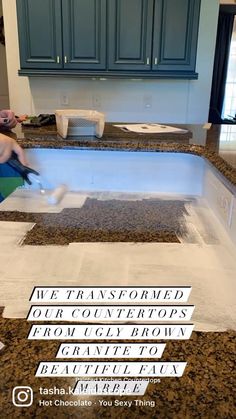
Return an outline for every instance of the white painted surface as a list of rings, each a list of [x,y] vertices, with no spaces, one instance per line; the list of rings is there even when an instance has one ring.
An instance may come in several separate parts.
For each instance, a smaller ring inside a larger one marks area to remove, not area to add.
[[[231,191],[224,185],[220,179],[220,175],[211,170],[210,167],[206,167],[204,178],[203,191],[203,195],[207,200],[208,204],[217,216],[230,236],[233,242],[236,244],[236,228],[235,224],[236,212],[236,201],[235,194]]]
[[[28,163],[41,174],[43,188],[47,190],[57,188],[60,184],[65,184],[69,191],[84,193],[89,192],[110,192],[152,194],[173,194],[185,196],[203,196],[224,226],[232,239],[236,244],[235,223],[235,194],[226,187],[221,180],[222,176],[219,172],[215,173],[205,159],[199,156],[184,153],[113,151],[96,150],[26,149]],[[36,198],[45,207],[45,201],[38,193],[31,202],[27,200],[30,209],[35,207],[34,199]],[[76,206],[77,202],[76,194],[66,197],[66,204],[71,201],[71,205]],[[16,207],[20,205],[16,199],[13,203]],[[13,195],[13,199],[18,197],[17,193]],[[38,189],[38,185],[34,184],[33,188]],[[65,206],[63,200],[60,209]],[[32,198],[28,193],[27,198]]]
[[[233,200],[232,211],[230,221],[230,231],[231,231],[233,236],[235,239],[236,242],[236,197],[234,197]]]
[[[203,159],[196,156],[172,153],[154,153],[110,152],[86,150],[47,150],[34,150],[28,156],[38,169],[45,171],[48,182],[55,183],[69,171],[69,186],[88,188],[88,192],[68,193],[60,204],[59,211],[65,206],[81,206],[87,196],[99,199],[137,199],[137,193],[143,188],[142,193],[138,193],[138,199],[149,197],[186,200],[186,208],[189,214],[185,216],[187,235],[181,238],[181,244],[171,243],[72,243],[68,246],[19,246],[27,231],[32,228],[33,223],[0,222],[0,305],[5,305],[4,317],[25,317],[30,305],[28,301],[34,286],[58,285],[67,286],[79,285],[94,286],[116,285],[123,286],[193,286],[188,303],[196,306],[192,319],[196,326],[196,330],[215,331],[230,328],[236,329],[235,295],[236,291],[236,249],[223,225],[230,218],[209,209],[208,202],[220,201],[207,193],[205,171]],[[6,210],[33,208],[33,201],[37,198],[38,212],[44,208],[45,202],[36,189],[18,189],[16,193],[6,199],[0,208]],[[231,234],[235,235],[235,206],[233,212],[228,232],[232,229]],[[224,189],[219,177],[215,190],[228,195],[229,191]],[[185,194],[190,192],[196,198],[189,203]],[[165,186],[168,190],[168,194],[163,192]]]
[[[196,305],[192,320],[196,330],[224,330],[228,328],[236,328],[235,298],[236,284],[235,286],[236,266],[235,249],[223,230],[222,226],[204,202],[198,201],[187,218],[187,226],[191,227],[193,221],[200,240],[196,235],[194,243],[184,243],[179,244],[165,243],[73,243],[68,246],[21,246],[17,244],[33,225],[24,223],[0,222],[0,244],[1,248],[0,259],[0,305],[6,305],[4,317],[26,317],[30,304],[28,300],[35,285],[86,286],[103,286],[107,285],[132,286],[142,285],[157,286],[169,286],[192,285],[192,290],[188,303]],[[209,238],[214,243],[209,245]],[[196,224],[196,213],[199,217]],[[201,213],[206,216],[199,218]]]
[[[194,123],[206,123],[208,116],[211,84],[219,4],[218,0],[201,0],[201,7],[200,22],[196,69],[199,74],[198,80],[144,80],[138,81],[114,79],[105,81],[64,77],[56,78],[34,77],[30,79],[26,77],[19,77],[17,72],[20,67],[19,60],[16,11],[15,0],[3,0],[7,43],[7,54],[10,101],[11,107],[19,114],[23,113],[36,114],[43,112],[52,112],[61,107],[61,97],[66,95],[68,99],[68,105],[63,107],[86,109],[93,108],[105,113],[107,121],[128,122]]]
[[[52,205],[48,203],[48,199],[50,192],[49,190],[45,191],[45,194],[41,194],[39,188],[31,189],[27,189],[19,188],[11,194],[11,199],[3,201],[0,206],[1,211],[16,211],[36,213],[57,213],[61,212],[65,208],[81,208],[85,201],[87,196],[84,194],[80,194],[71,192],[67,192],[64,196],[62,200],[56,205]]]
[[[178,153],[135,152],[119,151],[111,151],[44,149],[31,149],[27,151],[27,159],[30,165],[41,174],[42,180],[42,186],[46,189],[54,188],[60,184],[66,184],[71,191],[102,191],[170,193],[174,194],[201,195],[204,170],[205,164],[202,158],[190,154]]]
[[[231,221],[231,217],[233,201],[233,195],[220,181],[214,173],[208,168],[205,173],[204,186],[204,194],[207,198],[210,205],[220,218],[225,226],[229,226]]]

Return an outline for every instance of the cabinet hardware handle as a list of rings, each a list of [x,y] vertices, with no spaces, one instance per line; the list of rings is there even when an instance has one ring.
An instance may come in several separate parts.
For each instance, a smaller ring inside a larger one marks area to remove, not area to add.
[[[154,62],[155,66],[156,65],[158,64],[158,60],[157,57],[155,57]]]
[[[60,56],[57,56],[56,60],[58,65],[60,62]]]
[[[146,61],[146,64],[149,65],[150,63],[150,61],[149,56]]]
[[[64,62],[66,65],[67,61],[67,56],[64,56]]]

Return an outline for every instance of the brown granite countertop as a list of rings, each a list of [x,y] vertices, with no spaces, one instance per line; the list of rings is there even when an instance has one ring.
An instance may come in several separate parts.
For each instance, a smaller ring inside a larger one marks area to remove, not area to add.
[[[177,152],[194,154],[205,158],[234,185],[236,185],[236,126],[232,125],[212,125],[210,129],[205,129],[200,125],[188,125],[170,124],[187,130],[183,133],[159,134],[140,134],[129,132],[125,132],[111,123],[107,123],[101,140],[95,137],[68,137],[64,139],[57,134],[55,125],[39,128],[22,128],[19,124],[12,135],[17,137],[20,145],[25,148],[65,148],[84,149],[91,148],[97,150],[117,150],[167,152]]]
[[[184,375],[180,378],[165,377],[155,384],[150,383],[144,396],[131,397],[123,396],[110,396],[100,397],[44,395],[40,394],[40,388],[52,388],[56,387],[67,391],[69,386],[74,387],[75,380],[68,378],[41,378],[33,376],[38,364],[42,360],[54,361],[59,345],[58,341],[42,341],[26,340],[30,325],[26,320],[12,319],[0,318],[1,339],[6,346],[1,353],[1,379],[2,387],[0,395],[0,416],[4,419],[8,417],[13,418],[74,418],[89,419],[104,418],[135,419],[139,417],[150,419],[190,419],[195,418],[214,419],[235,419],[236,412],[234,396],[235,382],[235,342],[236,336],[234,331],[208,333],[200,332],[193,332],[189,341],[168,341],[162,359],[164,361],[188,361]],[[34,393],[34,403],[28,408],[15,407],[11,402],[11,392],[14,386],[26,386],[30,386]],[[66,407],[46,406],[39,405],[39,400],[49,400],[53,401],[59,399],[66,401],[91,400],[93,404],[89,407],[70,406]],[[110,403],[117,399],[121,401],[128,400],[133,402],[132,407],[122,406],[100,407],[99,400],[103,399]],[[141,405],[141,401],[154,403],[154,407]],[[140,400],[140,405],[135,404],[134,399]]]

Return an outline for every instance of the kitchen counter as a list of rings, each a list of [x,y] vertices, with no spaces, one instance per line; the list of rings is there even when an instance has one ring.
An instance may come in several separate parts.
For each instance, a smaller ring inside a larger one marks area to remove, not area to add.
[[[6,345],[1,357],[2,365],[2,381],[5,385],[0,397],[2,407],[6,416],[19,418],[23,409],[15,408],[11,402],[9,395],[13,387],[26,384],[34,390],[34,404],[25,410],[24,418],[52,418],[57,417],[61,418],[102,419],[124,419],[128,417],[132,419],[139,417],[150,419],[167,419],[198,418],[202,417],[211,419],[214,411],[214,416],[220,419],[235,418],[234,390],[235,333],[231,331],[220,333],[211,333],[193,332],[190,341],[168,341],[162,361],[174,360],[179,361],[188,361],[187,370],[181,378],[163,378],[157,384],[149,383],[148,388],[144,396],[130,397],[125,396],[119,397],[106,396],[102,398],[110,403],[116,399],[120,401],[132,400],[133,404],[131,410],[125,405],[106,407],[99,406],[99,396],[88,397],[60,396],[61,400],[69,401],[78,400],[92,400],[92,407],[68,406],[39,406],[39,400],[45,399],[54,401],[59,398],[56,394],[43,397],[39,392],[39,388],[55,388],[68,390],[68,386],[74,386],[75,379],[71,378],[55,378],[34,377],[34,372],[38,363],[42,360],[54,361],[59,345],[57,341],[28,341],[26,337],[30,327],[26,320],[0,318],[0,326],[3,330],[1,337]],[[135,406],[134,399],[155,404],[154,408],[145,406]]]
[[[117,201],[115,215],[121,215],[129,225],[134,217],[137,221],[138,238],[132,236],[134,241],[154,241],[154,243],[112,243],[101,243],[105,228],[101,229],[99,239],[93,243],[86,243],[93,235],[88,223],[82,232],[85,243],[74,243],[77,226],[77,216],[81,216],[79,224],[88,217],[91,223],[101,216],[110,236],[116,234],[115,241],[120,238],[121,230],[118,217],[114,218],[113,201],[107,201],[88,198],[85,205],[76,209],[67,209],[58,214],[39,214],[20,212],[0,212],[0,218],[2,222],[3,258],[8,247],[10,256],[6,263],[6,279],[2,273],[4,301],[15,307],[21,307],[29,296],[35,284],[64,284],[67,280],[72,285],[85,281],[86,285],[129,282],[129,277],[136,284],[143,280],[150,285],[155,281],[187,278],[190,284],[193,272],[193,302],[196,306],[200,320],[202,301],[208,304],[207,313],[211,307],[217,307],[218,295],[224,295],[218,285],[229,286],[229,275],[234,276],[233,254],[227,255],[224,244],[217,242],[207,221],[207,237],[211,241],[191,242],[189,238],[181,245],[173,234],[184,236],[183,219],[186,202],[157,202],[153,200],[138,201],[137,212],[134,197],[129,201]],[[194,331],[189,341],[168,342],[163,358],[166,361],[175,360],[188,362],[186,372],[180,379],[166,378],[156,385],[151,383],[142,400],[154,402],[155,408],[135,406],[128,410],[125,406],[108,408],[99,406],[97,397],[92,398],[94,405],[90,408],[79,408],[81,418],[97,418],[101,417],[120,418],[141,416],[148,418],[212,417],[212,412],[221,419],[236,417],[232,390],[235,386],[234,373],[235,356],[233,349],[235,345],[235,331],[227,330],[223,332]],[[236,186],[236,146],[233,127],[213,126],[208,131],[197,125],[186,125],[187,132],[183,134],[140,135],[124,132],[107,123],[103,137],[99,139],[92,137],[62,139],[56,132],[56,126],[34,129],[22,129],[19,125],[11,135],[17,136],[19,143],[25,148],[66,148],[145,151],[190,153],[202,156],[212,163],[232,184]],[[39,406],[39,401],[43,398],[39,393],[39,387],[48,388],[55,386],[66,389],[74,379],[35,378],[34,373],[38,362],[45,360],[54,360],[59,344],[54,341],[29,341],[26,336],[30,327],[26,320],[0,317],[1,340],[6,345],[1,353],[3,390],[0,396],[5,415],[18,417],[22,410],[9,403],[12,387],[29,384],[34,390],[34,404],[25,410],[25,417],[77,417],[78,407],[63,407]],[[23,231],[29,230],[27,246],[15,246],[22,241],[22,224],[27,224]],[[6,220],[10,223],[18,220],[19,232],[14,225],[8,232]],[[194,294],[200,287],[200,279],[204,277],[199,301]],[[158,210],[157,214],[158,224],[151,221],[155,206]],[[145,222],[145,213],[151,226],[145,224],[145,231],[139,229]],[[49,244],[43,250],[38,247],[42,244]],[[209,291],[207,297],[204,286],[205,282]],[[161,226],[168,227],[168,232],[161,230]],[[64,401],[73,399],[73,397],[63,397]],[[52,400],[59,396],[45,397]],[[115,398],[105,397],[109,402]],[[57,241],[58,246],[49,246]],[[37,230],[31,228],[35,222]],[[121,400],[131,400],[127,396]],[[135,217],[131,213],[134,207]],[[111,226],[117,227],[111,232]],[[64,229],[59,229],[60,223]]]
[[[165,208],[161,208],[164,204],[159,199],[138,201],[137,208],[133,202],[124,201],[120,208],[117,201],[112,199],[106,204],[96,196],[90,196],[97,199],[87,199],[82,210],[73,208],[65,208],[60,215],[52,214],[47,214],[47,208],[42,215],[36,213],[28,214],[15,210],[9,210],[0,211],[0,220],[26,221],[37,224],[27,235],[24,244],[39,245],[48,245],[52,244],[67,245],[71,242],[82,242],[130,241],[139,242],[179,242],[176,233],[183,237],[185,233],[179,230],[178,226],[170,224],[169,220],[174,220],[181,204],[174,200],[165,202]],[[204,157],[215,168],[222,174],[222,181],[232,193],[236,195],[236,161],[232,160],[236,153],[236,131],[234,126],[224,126],[216,125],[207,130],[199,125],[177,125],[178,128],[185,128],[181,133],[161,134],[140,134],[124,131],[111,123],[107,123],[102,138],[90,137],[69,137],[65,139],[58,135],[55,125],[38,128],[23,128],[19,124],[11,134],[16,136],[20,145],[25,148],[71,149],[113,150],[186,153]],[[106,225],[106,220],[113,220],[111,224],[99,230],[96,226],[92,225],[92,220],[97,219],[99,214],[100,225]],[[163,220],[159,222],[157,230],[153,230],[152,220],[161,219],[163,213],[168,214],[168,220]],[[120,218],[114,228],[114,213],[119,214]],[[182,221],[183,209],[178,222]],[[127,228],[124,233],[125,226],[123,221],[126,220]],[[145,214],[149,215],[145,222]],[[137,221],[134,226],[133,219]],[[163,224],[165,228],[159,226]],[[87,217],[90,221],[88,224]],[[106,214],[103,218],[102,214]]]
[[[189,153],[205,157],[211,163],[234,185],[236,185],[236,125],[212,125],[210,129],[205,129],[200,125],[185,125],[171,124],[177,127],[186,129],[186,133],[156,134],[139,134],[131,132],[125,132],[111,123],[106,123],[103,137],[99,139],[95,137],[68,137],[64,139],[56,133],[56,125],[38,128],[22,128],[19,124],[10,135],[18,139],[19,144],[25,148],[75,148],[77,149],[90,148],[98,150],[121,150],[167,152],[176,152]]]

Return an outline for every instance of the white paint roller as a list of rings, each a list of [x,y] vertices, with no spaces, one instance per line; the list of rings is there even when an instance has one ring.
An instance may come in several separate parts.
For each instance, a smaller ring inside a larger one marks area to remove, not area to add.
[[[63,198],[68,189],[66,185],[65,184],[61,184],[63,185],[60,185],[53,190],[47,198],[47,203],[51,205],[57,205]]]
[[[37,184],[40,190],[40,194],[42,195],[46,195],[47,203],[50,205],[57,205],[63,198],[65,194],[68,191],[68,187],[64,184],[62,184],[57,187],[48,195],[47,196],[46,191],[43,187],[42,184],[42,180],[40,176],[41,175],[36,175],[33,173],[29,173],[28,177],[31,183],[36,184]]]

